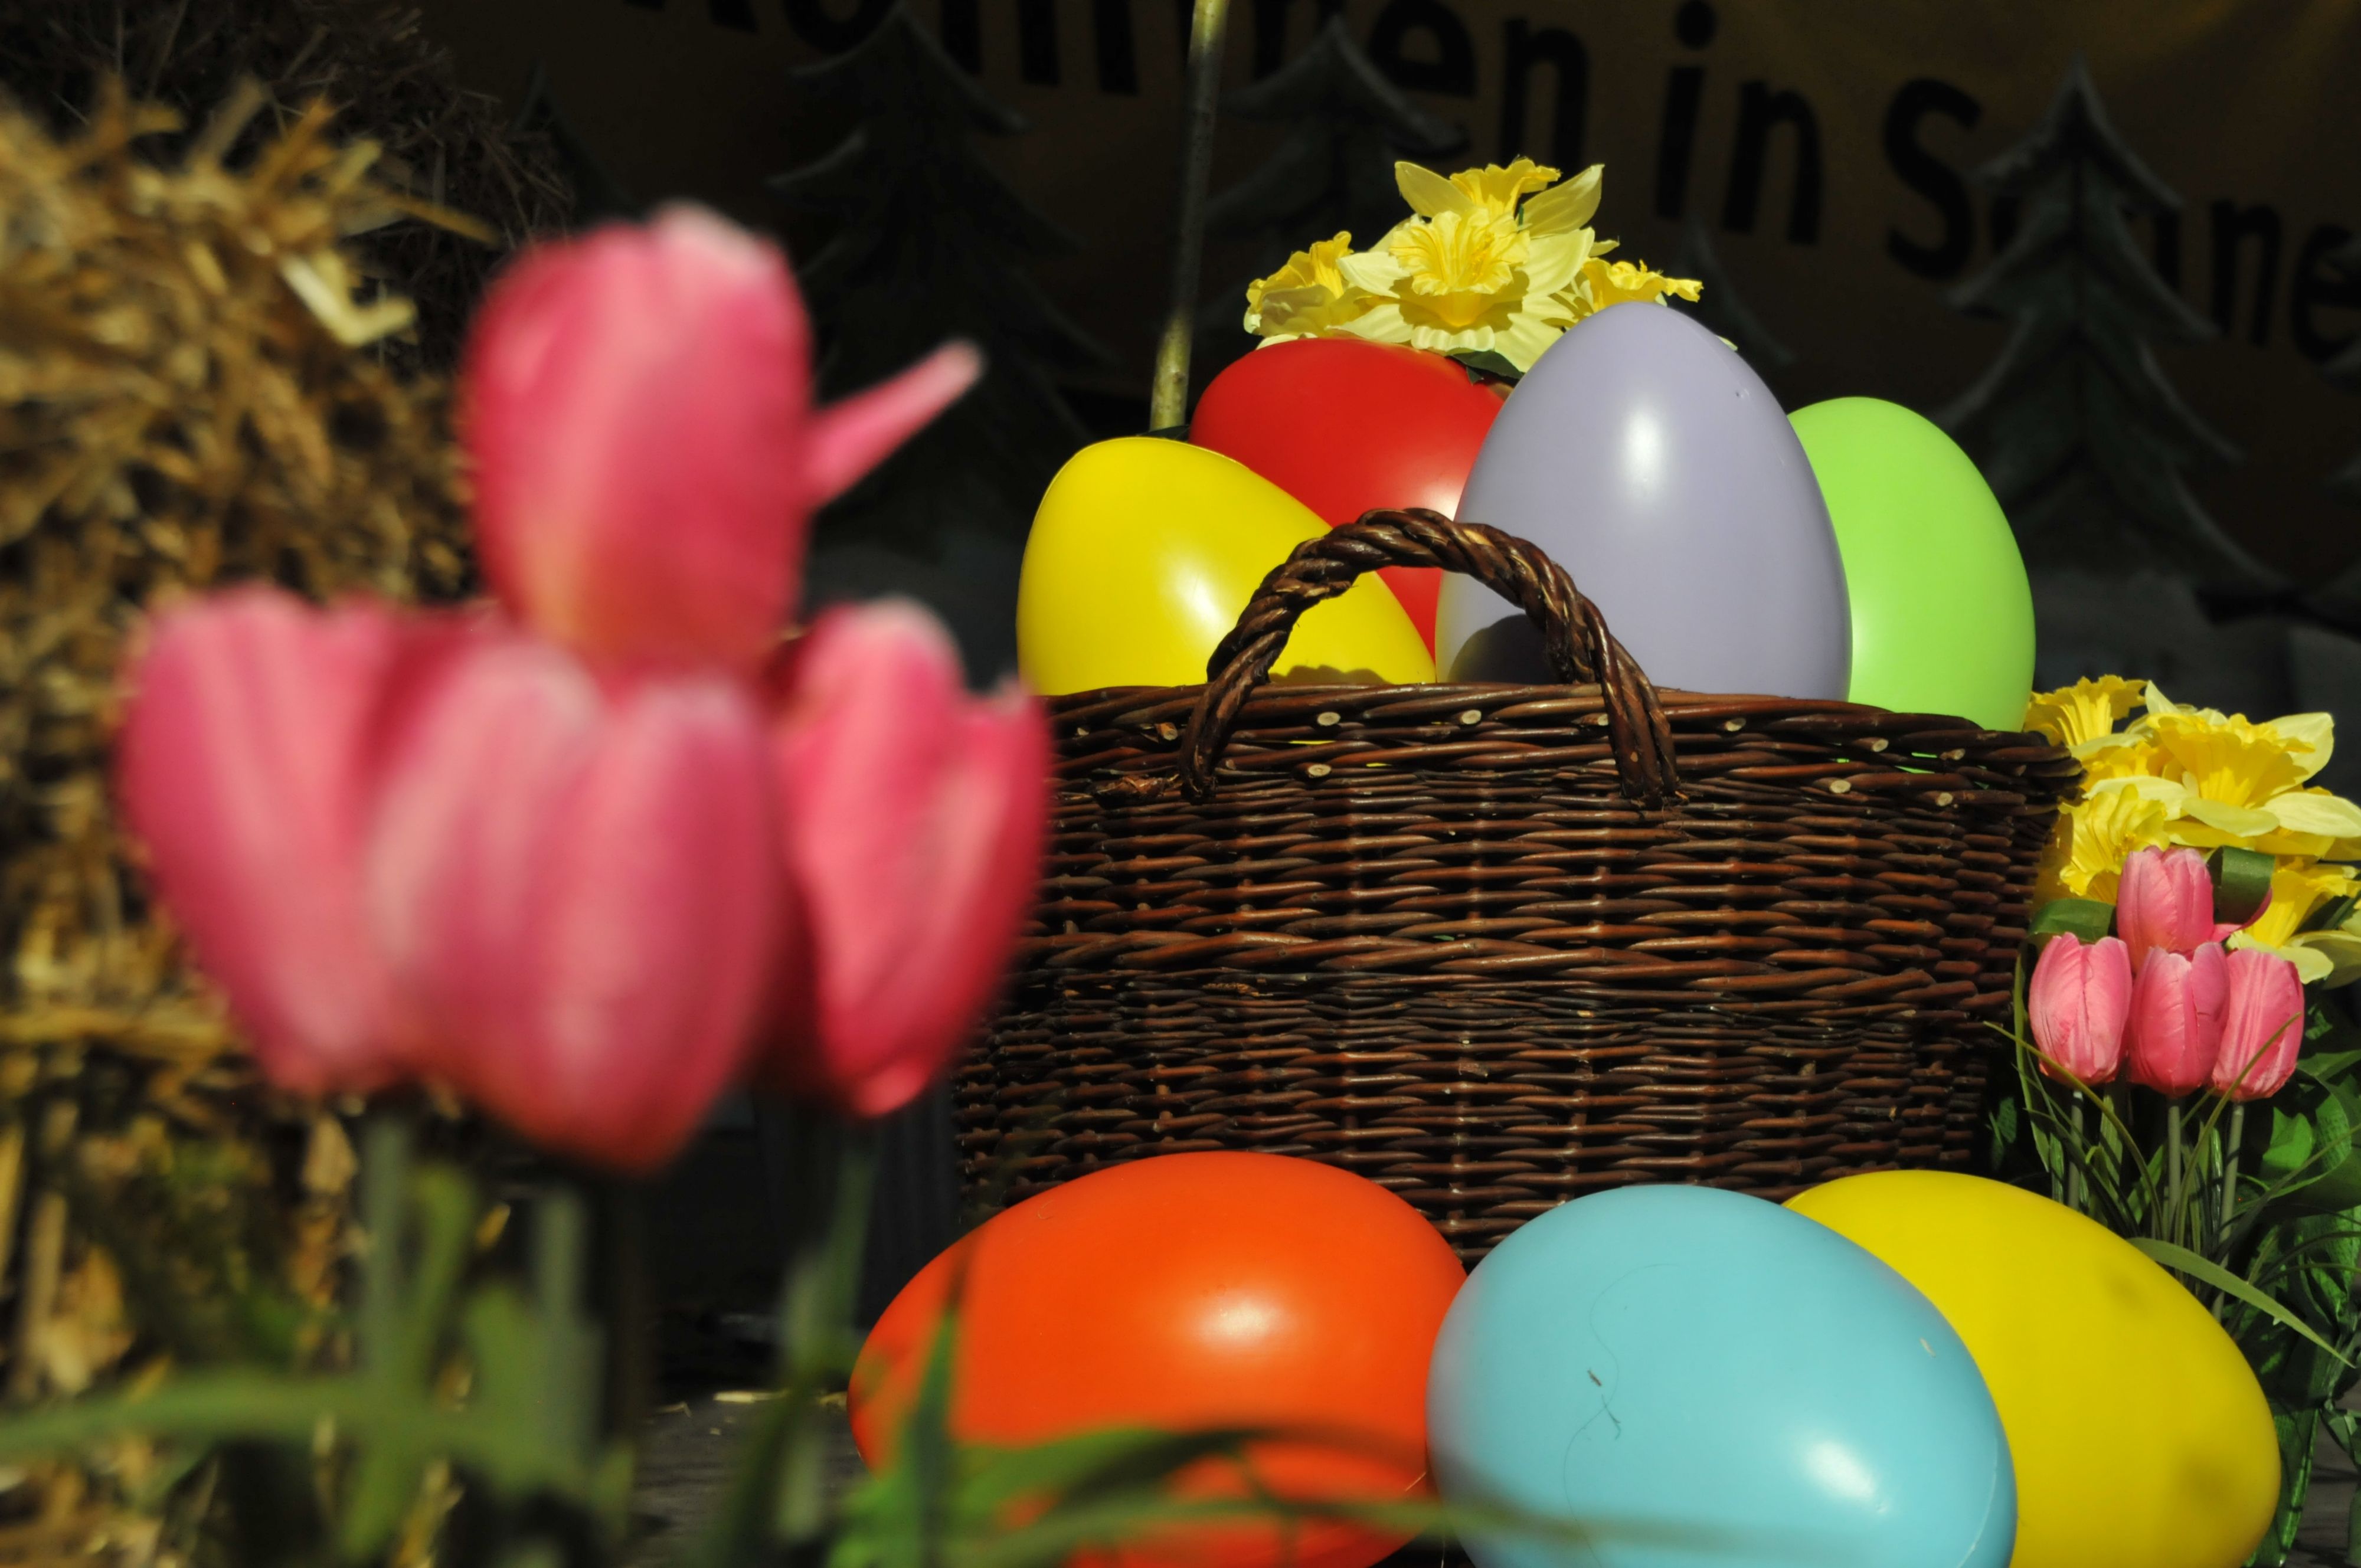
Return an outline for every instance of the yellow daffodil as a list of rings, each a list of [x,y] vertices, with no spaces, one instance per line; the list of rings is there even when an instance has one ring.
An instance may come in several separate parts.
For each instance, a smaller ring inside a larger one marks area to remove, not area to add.
[[[1521,159],[1444,176],[1407,161],[1396,164],[1397,185],[1413,213],[1365,251],[1355,253],[1345,232],[1294,255],[1281,270],[1249,285],[1245,326],[1269,344],[1296,338],[1348,334],[1444,353],[1493,354],[1521,372],[1573,322],[1624,300],[1697,299],[1701,284],[1666,277],[1636,264],[1603,260],[1615,244],[1598,240],[1589,225],[1599,203],[1604,168],[1595,165],[1565,181],[1554,169]]]
[[[1292,255],[1285,268],[1248,286],[1245,330],[1267,339],[1264,345],[1297,338],[1333,335],[1375,302],[1372,296],[1347,281],[1338,263],[1351,254],[1348,230]]]
[[[2136,850],[2163,844],[2169,814],[2165,806],[2133,790],[2113,789],[2093,792],[2062,809],[2056,833],[2045,856],[2037,890],[2037,902],[2062,896],[2084,897],[2107,902],[2114,901],[2124,861]]]
[[[2252,947],[2272,951],[2292,961],[2304,982],[2337,985],[2361,976],[2361,934],[2339,928],[2306,932],[2301,927],[2330,903],[2361,893],[2361,877],[2350,867],[2300,857],[2282,859],[2273,870],[2268,905],[2246,928],[2229,938],[2232,947]]]
[[[2124,859],[2136,849],[2164,843],[2206,849],[2232,846],[2277,856],[2268,907],[2231,945],[2264,948],[2289,959],[2307,984],[2340,985],[2361,978],[2361,916],[2349,915],[2323,929],[2306,930],[2334,901],[2361,894],[2361,872],[2336,861],[2361,855],[2361,806],[2310,783],[2334,754],[2334,719],[2325,713],[2297,714],[2264,722],[2174,703],[2153,685],[2107,676],[2034,697],[2026,725],[2069,749],[2082,764],[2084,794],[2062,811],[2037,883],[2037,897],[2114,897]],[[2143,704],[2147,713],[2118,733],[2115,725]]]
[[[2262,724],[2212,710],[2179,707],[2150,685],[2148,713],[2126,732],[2156,748],[2151,770],[2161,784],[2151,792],[2171,808],[2173,841],[2202,848],[2234,844],[2270,853],[2316,856],[2332,851],[2341,840],[2361,839],[2361,806],[2306,782],[2331,760],[2334,719],[2325,712],[2285,716]]]
[[[1521,371],[1529,367],[1562,331],[1550,298],[1576,279],[1596,237],[1584,224],[1596,207],[1600,170],[1597,167],[1557,185],[1557,170],[1521,159],[1507,167],[1490,166],[1445,179],[1411,163],[1396,164],[1398,185],[1414,213],[1369,250],[1345,258],[1338,266],[1346,280],[1377,298],[1344,327],[1356,335],[1441,352],[1495,352]]]
[[[2034,696],[2026,711],[2026,727],[2070,750],[2112,735],[2117,723],[2147,701],[2147,683],[2109,675],[2081,680],[2070,686]]]
[[[1698,280],[1671,278],[1640,264],[1601,259],[1596,247],[1573,284],[1556,297],[1555,302],[1568,324],[1620,302],[1664,302],[1669,294],[1695,302],[1700,298],[1702,286]]]

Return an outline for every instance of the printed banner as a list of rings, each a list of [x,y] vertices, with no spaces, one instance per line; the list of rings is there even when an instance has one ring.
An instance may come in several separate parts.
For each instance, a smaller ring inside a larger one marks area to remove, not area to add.
[[[2361,555],[2361,516],[2323,495],[2322,479],[2361,451],[2361,399],[2330,388],[2319,368],[2361,333],[2361,290],[2329,260],[2361,227],[2361,0],[2086,0],[1960,5],[1930,0],[1235,0],[1225,66],[1233,86],[1268,76],[1337,12],[1381,71],[1467,138],[1460,164],[1532,155],[1567,170],[1606,162],[1598,232],[1661,266],[1697,225],[1730,289],[1793,360],[1770,377],[1789,406],[1850,392],[1938,410],[1970,386],[2004,342],[2005,325],[1959,315],[1945,295],[1988,263],[2012,216],[1971,175],[2037,125],[2075,57],[2084,58],[2116,131],[2183,204],[2148,234],[2160,273],[2221,330],[2209,343],[2159,349],[2163,368],[2197,412],[2242,449],[2241,463],[2192,482],[2228,532],[2301,583],[2316,583]],[[789,71],[859,39],[892,0],[430,0],[426,25],[456,50],[467,81],[514,102],[538,61],[563,112],[624,188],[641,198],[687,193],[801,238],[762,181],[828,151],[850,127],[840,110],[795,90]],[[988,95],[1023,115],[1030,128],[982,144],[1016,189],[1077,237],[1078,250],[1038,266],[1036,276],[1115,356],[1093,389],[1140,398],[1168,287],[1186,6],[1172,0],[908,0]],[[1215,163],[1217,191],[1271,155],[1281,128],[1224,119]],[[1207,285],[1244,276],[1254,258],[1234,244],[1208,255]]]

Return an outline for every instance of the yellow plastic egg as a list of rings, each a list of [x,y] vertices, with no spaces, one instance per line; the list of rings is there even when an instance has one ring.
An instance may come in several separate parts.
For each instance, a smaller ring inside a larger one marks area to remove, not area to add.
[[[2018,1526],[2012,1568],[2234,1568],[2245,1561],[2272,1519],[2279,1484],[2279,1457],[2268,1402],[2238,1346],[2190,1292],[2134,1246],[2079,1212],[2018,1188],[1960,1174],[1909,1170],[1846,1178],[1798,1195],[1788,1206],[1847,1236],[1901,1273],[1942,1311],[1974,1357],[1997,1408],[2011,1447],[2017,1484]]]
[[[1059,695],[1112,686],[1191,685],[1207,679],[1207,661],[1266,576],[1301,543],[1327,532],[1321,519],[1288,494],[1233,459],[1168,438],[1127,437],[1088,445],[1063,466],[1044,495],[1027,543],[1017,600],[1017,653],[1020,674],[1038,693]],[[1433,680],[1432,658],[1400,604],[1372,573],[1302,616],[1274,671],[1279,677],[1399,684]]]

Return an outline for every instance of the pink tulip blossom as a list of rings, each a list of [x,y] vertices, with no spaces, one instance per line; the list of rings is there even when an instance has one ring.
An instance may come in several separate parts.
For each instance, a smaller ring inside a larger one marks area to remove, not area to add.
[[[488,578],[511,614],[533,630],[591,657],[750,666],[772,651],[797,601],[808,517],[962,393],[981,368],[973,350],[955,344],[897,378],[830,410],[814,411],[809,398],[810,331],[791,274],[777,249],[704,212],[675,207],[645,227],[616,225],[528,254],[494,290],[469,339],[463,381],[463,435],[475,469],[478,543]]]
[[[965,697],[957,652],[937,621],[911,604],[889,602],[827,613],[795,652],[792,691],[780,714],[776,752],[785,795],[785,852],[809,927],[807,1004],[785,1022],[791,1045],[773,1058],[773,1075],[790,1088],[871,1117],[904,1105],[938,1075],[993,997],[1006,953],[1029,905],[1042,850],[1049,743],[1032,705],[1013,690],[981,705]]]
[[[401,1076],[394,985],[368,918],[362,873],[375,742],[397,668],[413,635],[408,622],[368,604],[324,617],[282,594],[246,588],[159,616],[133,674],[127,715],[116,749],[117,779],[132,830],[145,845],[153,886],[184,929],[192,953],[236,1003],[264,1072],[281,1086],[307,1094],[369,1090]]]
[[[369,845],[369,889],[377,929],[394,972],[423,1018],[419,1063],[541,1146],[634,1170],[660,1166],[697,1127],[713,1101],[737,1076],[768,995],[786,894],[774,868],[774,785],[757,694],[728,677],[705,674],[602,683],[556,646],[512,632],[481,638],[427,676],[387,737]]]
[[[2129,1076],[2136,1081],[2175,1099],[2207,1085],[2219,1053],[2228,987],[2227,966],[2221,945],[2207,941],[2189,956],[2167,950],[2154,950],[2134,981],[2126,1039]]]
[[[2034,1039],[2047,1058],[2042,1069],[2058,1077],[2051,1061],[2086,1085],[2103,1084],[2114,1077],[2121,1061],[2134,982],[2125,944],[2111,936],[2087,945],[2069,932],[2052,937],[2042,950],[2028,985],[2027,1011]]]
[[[767,1053],[765,1074],[862,1115],[894,1109],[940,1071],[989,1001],[1036,880],[1048,806],[1049,740],[1039,707],[1020,693],[970,698],[941,629],[914,606],[834,612],[774,671],[811,508],[853,481],[973,378],[973,354],[956,348],[830,411],[808,408],[807,330],[778,253],[710,217],[678,214],[535,253],[498,286],[470,346],[467,400],[484,555],[500,611],[423,613],[357,603],[320,611],[276,591],[248,588],[162,613],[131,675],[117,778],[126,823],[147,848],[156,889],[252,1036],[265,1076],[302,1093],[373,1090],[402,1079],[440,1079],[544,1147],[629,1170],[652,1169],[678,1150],[767,1031],[791,1027],[794,1042]]]
[[[2293,963],[2279,955],[2259,948],[2240,948],[2227,953],[2227,993],[2221,1046],[2211,1076],[2212,1088],[2237,1102],[2267,1099],[2282,1088],[2292,1074],[2304,1036],[2305,1001],[2301,981]]]
[[[2171,850],[2142,849],[2128,855],[2121,873],[2115,916],[2115,931],[2128,948],[2134,971],[2143,970],[2151,955],[2159,951],[2189,955],[2203,943],[2215,940],[2214,887],[2203,856],[2193,849],[2180,848]]]

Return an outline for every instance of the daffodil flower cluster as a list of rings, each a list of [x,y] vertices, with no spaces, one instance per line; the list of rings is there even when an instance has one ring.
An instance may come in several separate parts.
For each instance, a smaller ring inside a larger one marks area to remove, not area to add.
[[[1602,164],[1560,181],[1559,170],[1521,159],[1444,177],[1408,161],[1396,164],[1398,187],[1413,212],[1366,251],[1354,252],[1348,231],[1294,254],[1284,269],[1248,286],[1245,326],[1269,344],[1304,337],[1350,335],[1449,354],[1492,354],[1522,373],[1573,323],[1613,303],[1699,298],[1699,282],[1665,277],[1640,264],[1605,259],[1616,242],[1598,240],[1589,225],[1600,200]]]
[[[2361,806],[2308,782],[2331,760],[2334,719],[2325,712],[2286,716],[2265,722],[2175,704],[2153,684],[2106,676],[2035,696],[2026,722],[2070,751],[2084,766],[2081,796],[2063,808],[2036,896],[2114,900],[2125,859],[2148,847],[2241,848],[2275,856],[2268,905],[2229,945],[2274,950],[2294,962],[2306,983],[2342,984],[2361,977],[2361,919],[2343,913],[2361,893],[2361,872],[2346,862],[2361,858]],[[2142,716],[2117,729],[2137,707]]]

